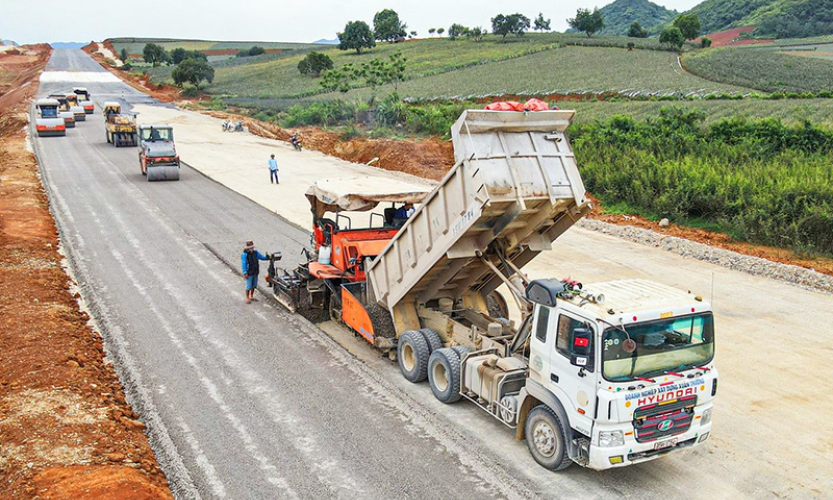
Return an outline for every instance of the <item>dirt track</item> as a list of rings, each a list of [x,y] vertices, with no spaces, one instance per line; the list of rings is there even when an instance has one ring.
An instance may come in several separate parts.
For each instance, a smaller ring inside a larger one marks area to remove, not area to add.
[[[144,425],[126,402],[112,365],[105,361],[102,341],[92,330],[69,289],[70,279],[62,268],[58,237],[39,178],[36,161],[26,147],[28,104],[37,90],[37,77],[49,58],[49,46],[24,47],[24,55],[2,54],[0,60],[0,75],[17,75],[13,80],[0,81],[0,143],[0,343],[0,498],[7,499],[105,499],[158,500],[172,498],[143,432]]]

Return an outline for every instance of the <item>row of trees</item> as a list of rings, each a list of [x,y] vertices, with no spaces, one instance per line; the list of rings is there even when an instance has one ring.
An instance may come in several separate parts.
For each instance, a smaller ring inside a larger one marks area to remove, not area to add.
[[[353,87],[355,82],[364,81],[362,86],[370,87],[374,94],[378,87],[387,84],[394,84],[394,92],[398,91],[398,84],[404,80],[407,58],[398,50],[386,60],[375,58],[369,61],[358,64],[349,63],[337,69],[330,69],[323,72],[323,76],[320,86],[327,91],[338,91],[345,94]]]
[[[208,63],[206,55],[199,51],[189,51],[182,48],[176,48],[169,53],[160,45],[148,42],[143,49],[143,59],[155,67],[161,64],[176,64],[171,76],[177,86],[182,86],[186,83],[190,83],[198,89],[203,81],[212,82],[214,77],[214,68]],[[128,58],[127,50],[122,48],[121,55],[122,59],[126,62]]]

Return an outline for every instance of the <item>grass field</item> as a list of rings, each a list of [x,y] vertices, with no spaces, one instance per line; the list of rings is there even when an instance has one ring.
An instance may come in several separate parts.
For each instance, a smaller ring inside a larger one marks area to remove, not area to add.
[[[816,92],[833,89],[833,62],[820,58],[802,57],[770,48],[756,47],[752,48],[738,47],[736,48],[717,48],[684,55],[683,61],[687,69],[695,74],[728,84],[743,86],[769,92]]]

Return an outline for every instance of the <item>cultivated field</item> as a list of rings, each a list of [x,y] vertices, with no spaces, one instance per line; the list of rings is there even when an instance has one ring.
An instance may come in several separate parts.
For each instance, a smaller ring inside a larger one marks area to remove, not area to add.
[[[700,109],[706,113],[706,122],[711,123],[721,119],[742,116],[751,119],[777,118],[788,124],[796,124],[809,120],[818,125],[833,127],[833,99],[794,99],[774,100],[744,99],[742,100],[709,100],[670,102],[656,101],[590,102],[555,101],[560,107],[578,110],[574,123],[585,123],[607,118],[616,114],[632,116],[637,119],[644,119],[656,116],[662,108]]]
[[[815,93],[825,90],[830,91],[833,86],[833,61],[818,58],[798,57],[787,52],[768,47],[719,48],[683,55],[683,61],[687,69],[693,73],[720,82],[747,87],[769,92],[811,92]]]

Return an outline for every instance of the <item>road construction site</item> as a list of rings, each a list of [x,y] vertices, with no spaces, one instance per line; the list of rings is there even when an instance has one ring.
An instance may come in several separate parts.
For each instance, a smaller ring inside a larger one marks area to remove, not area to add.
[[[393,364],[335,323],[314,325],[282,308],[264,293],[253,305],[244,304],[238,266],[243,242],[252,238],[261,251],[282,251],[287,269],[300,262],[312,228],[306,189],[316,181],[329,178],[358,179],[370,186],[432,186],[423,179],[346,162],[312,151],[296,152],[290,144],[241,133],[222,132],[221,120],[159,104],[126,85],[97,75],[106,72],[81,51],[55,51],[40,86],[43,95],[83,82],[100,109],[105,101],[118,100],[137,114],[139,123],[169,123],[175,128],[177,151],[183,163],[179,182],[148,183],[139,170],[135,149],[108,146],[100,113],[61,138],[36,139],[35,147],[61,236],[84,297],[126,385],[129,401],[147,424],[151,443],[174,491],[180,498],[309,497],[411,498],[507,497],[683,497],[694,491],[710,497],[822,496],[833,487],[826,465],[833,456],[833,434],[823,411],[833,405],[833,382],[813,374],[824,373],[831,349],[824,335],[833,318],[833,296],[754,276],[574,226],[524,269],[531,278],[568,277],[585,282],[641,277],[703,295],[713,303],[721,380],[711,437],[703,447],[626,468],[600,472],[575,467],[557,474],[537,466],[521,444],[471,404],[444,405],[435,399],[426,385],[409,384]],[[278,160],[281,183],[270,185],[265,161],[273,153]]]

